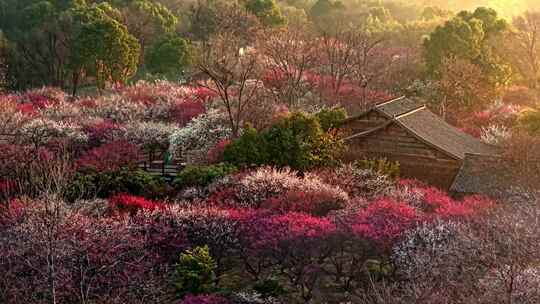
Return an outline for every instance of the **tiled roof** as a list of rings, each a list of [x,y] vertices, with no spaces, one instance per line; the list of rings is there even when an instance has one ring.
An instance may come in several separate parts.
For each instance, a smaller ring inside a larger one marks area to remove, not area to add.
[[[460,170],[455,178],[450,190],[455,193],[466,194],[479,194],[497,198],[503,198],[514,190],[523,186],[518,178],[516,170],[512,170],[512,164],[507,160],[498,156],[494,156],[474,154],[467,154]],[[540,188],[540,180],[537,180],[538,185]]]
[[[465,158],[465,154],[469,153],[482,154],[489,154],[487,155],[497,154],[498,149],[479,140],[447,123],[439,117],[426,108],[422,108],[408,114],[403,114],[396,119],[397,123],[413,134],[419,139],[427,144],[432,146],[460,160]]]

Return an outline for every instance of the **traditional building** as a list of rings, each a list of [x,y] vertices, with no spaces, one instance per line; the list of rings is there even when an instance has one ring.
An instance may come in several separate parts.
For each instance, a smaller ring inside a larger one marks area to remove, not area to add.
[[[400,163],[402,176],[409,178],[414,178],[448,190],[464,161],[466,154],[473,154],[492,155],[497,154],[497,148],[490,146],[450,125],[433,113],[423,104],[408,98],[402,97],[375,105],[370,110],[349,118],[342,124],[346,135],[344,139],[348,146],[348,150],[344,156],[344,161],[353,161],[365,158],[386,158]]]
[[[453,195],[460,197],[476,194],[482,195],[497,199],[505,199],[515,194],[524,190],[540,190],[540,174],[536,176],[523,176],[522,174],[512,162],[499,156],[491,155],[467,154],[464,160],[463,164],[453,182],[450,191]],[[531,165],[540,168],[539,162],[530,161]]]

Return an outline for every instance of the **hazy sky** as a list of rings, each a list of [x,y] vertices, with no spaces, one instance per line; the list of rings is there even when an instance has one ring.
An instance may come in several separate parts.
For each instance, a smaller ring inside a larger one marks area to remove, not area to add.
[[[467,9],[471,9],[475,7],[482,6],[487,6],[495,8],[507,17],[520,13],[527,9],[534,10],[540,10],[540,0],[445,0],[419,0],[427,5],[431,5],[446,6],[454,10]]]

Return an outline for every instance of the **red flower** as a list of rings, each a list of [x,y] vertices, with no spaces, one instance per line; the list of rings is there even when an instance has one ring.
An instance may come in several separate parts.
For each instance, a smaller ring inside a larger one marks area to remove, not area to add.
[[[135,215],[138,211],[145,210],[150,210],[163,209],[163,205],[159,203],[145,199],[145,198],[134,196],[126,194],[119,194],[110,198],[109,202],[111,210],[115,211],[121,214],[126,214]]]
[[[206,109],[203,102],[199,100],[186,100],[175,103],[171,110],[171,116],[174,121],[181,125],[185,125],[191,121],[194,118],[206,112]]]
[[[202,101],[209,101],[214,98],[217,97],[217,94],[213,91],[207,88],[203,87],[195,87],[194,90],[194,94],[196,98]]]
[[[21,104],[17,105],[17,110],[21,113],[28,116],[36,116],[40,113],[38,113],[38,108],[36,108],[33,104],[29,103],[25,104]]]
[[[141,156],[141,152],[136,146],[126,141],[115,141],[93,149],[88,152],[78,159],[77,165],[80,170],[87,171],[95,171],[99,172],[106,171],[116,171],[125,167],[135,168]]]
[[[372,204],[357,214],[353,222],[352,227],[353,231],[360,236],[379,243],[384,246],[391,246],[395,241],[401,237],[402,233],[416,225],[422,218],[413,208],[403,203],[400,203],[389,200],[382,200]]]
[[[222,140],[218,143],[212,148],[208,151],[207,158],[210,163],[218,163],[222,161],[223,159],[223,154],[226,147],[228,145],[231,143],[231,140],[225,139],[223,140]]]
[[[114,140],[115,135],[120,129],[120,125],[113,122],[107,121],[103,121],[85,126],[83,130],[88,136],[91,143],[100,143]]]

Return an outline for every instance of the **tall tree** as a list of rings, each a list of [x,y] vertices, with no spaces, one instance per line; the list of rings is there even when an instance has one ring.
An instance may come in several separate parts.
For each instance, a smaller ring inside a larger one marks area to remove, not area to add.
[[[494,86],[506,85],[510,79],[511,71],[510,67],[504,59],[497,55],[492,41],[502,34],[508,27],[506,22],[498,17],[497,12],[491,9],[479,7],[473,12],[463,11],[442,26],[437,27],[433,33],[424,41],[424,57],[427,65],[428,73],[435,78],[440,78],[441,69],[445,58],[454,57],[461,59],[467,60],[473,64],[478,65],[487,77],[487,84]]]
[[[97,86],[99,90],[103,90],[108,82],[117,83],[123,83],[132,75],[136,72],[140,51],[140,46],[136,38],[131,35],[125,26],[115,19],[110,16],[112,9],[108,4],[101,4],[88,7],[83,7],[79,8],[74,11],[76,30],[72,47],[72,54],[71,63],[73,71],[73,90],[75,94],[80,78],[84,75],[95,77]]]
[[[345,12],[345,7],[341,1],[327,0],[318,0],[311,8],[309,11],[309,17],[312,22],[321,30],[326,31],[330,29],[336,25],[336,21],[340,20],[340,16]]]
[[[148,70],[152,73],[172,77],[182,76],[191,63],[191,45],[184,39],[175,35],[167,37],[156,43],[150,48],[146,54],[146,65]]]
[[[68,75],[67,62],[66,58],[69,53],[69,42],[71,33],[68,9],[82,4],[77,0],[52,1],[4,0],[0,2],[0,26],[11,47],[6,55],[8,63],[7,73],[9,78],[13,80],[12,85],[14,89],[23,89],[29,87],[46,85],[63,86]]]
[[[279,26],[285,24],[285,19],[282,15],[280,10],[275,1],[276,0],[246,0],[245,5],[246,9],[257,17],[263,25],[272,27]]]
[[[265,85],[273,89],[271,91],[276,101],[285,103],[291,108],[299,107],[299,103],[313,88],[313,84],[306,79],[308,75],[317,65],[320,55],[318,51],[316,40],[312,32],[308,28],[289,27],[281,29],[274,29],[261,32],[257,40],[257,48],[267,60],[262,60],[265,70]]]
[[[478,66],[471,63],[466,60],[453,57],[444,59],[441,69],[441,78],[437,82],[438,89],[441,97],[438,101],[440,113],[443,118],[447,118],[448,113],[452,118],[456,118],[456,114],[477,109],[479,105],[483,105],[492,100],[493,95],[493,90],[485,86],[484,76],[481,70]]]
[[[540,11],[529,11],[521,15],[514,18],[513,23],[514,29],[508,35],[504,41],[504,52],[508,55],[517,71],[532,89],[539,89],[540,67]]]
[[[233,32],[224,32],[212,38],[209,43],[201,52],[196,65],[199,70],[209,81],[199,83],[215,93],[223,104],[227,112],[231,129],[234,137],[237,137],[251,106],[259,99],[264,88],[263,86],[261,68],[257,52],[253,49],[246,46],[245,41],[237,35]]]
[[[123,22],[122,23],[126,25],[129,32],[138,39],[141,46],[141,64],[145,63],[143,62],[146,47],[162,39],[163,35],[173,32],[178,22],[178,18],[166,7],[157,1],[143,0],[127,0],[121,9]]]

